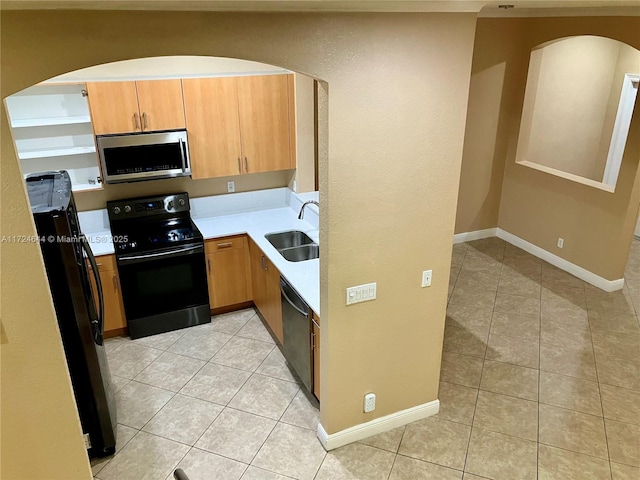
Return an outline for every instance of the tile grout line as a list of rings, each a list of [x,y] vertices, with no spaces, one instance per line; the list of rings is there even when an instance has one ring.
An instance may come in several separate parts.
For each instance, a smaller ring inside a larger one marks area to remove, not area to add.
[[[600,376],[598,373],[598,365],[596,359],[596,354],[593,342],[593,334],[591,326],[591,319],[589,315],[589,306],[586,287],[584,287],[584,295],[587,314],[587,325],[589,330],[590,344],[594,360],[594,370],[595,370],[598,395],[600,402],[600,411],[602,415],[602,425],[605,441],[607,459],[609,466],[609,473],[612,479],[613,475],[611,465],[611,457],[610,453],[609,442],[604,414],[604,410],[600,385]]]
[[[502,270],[505,266],[501,261],[500,269],[500,273],[498,276],[498,285],[496,289],[488,328],[484,356],[482,360],[482,367],[474,408],[474,412],[469,432],[469,437],[465,454],[465,460],[463,466],[463,476],[467,470],[467,466],[469,454],[473,433],[474,432],[475,418],[480,392],[480,388],[482,384],[482,378],[484,375],[484,370],[486,362],[486,358],[489,338],[493,321],[493,315],[495,311],[495,306],[497,299],[499,285],[502,274]],[[502,251],[502,259],[503,261],[506,248],[505,244]],[[466,260],[466,253],[465,258]]]
[[[540,478],[540,431],[541,427],[540,420],[540,410],[541,388],[541,364],[542,342],[542,298],[543,294],[542,279],[542,268],[541,266],[540,279],[540,309],[538,317],[538,393],[537,397],[538,403],[536,411],[537,415],[536,444],[536,478]]]

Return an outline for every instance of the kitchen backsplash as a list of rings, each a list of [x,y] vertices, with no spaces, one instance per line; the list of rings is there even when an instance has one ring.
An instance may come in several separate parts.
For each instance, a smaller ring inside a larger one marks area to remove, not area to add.
[[[313,192],[297,194],[285,187],[278,188],[194,198],[190,199],[192,217],[197,218],[210,217],[268,209],[290,207],[297,213],[306,200],[318,200],[318,192]],[[78,212],[82,232],[87,233],[105,232],[110,230],[106,208],[93,210]],[[319,216],[318,207],[310,205],[306,207],[304,219],[318,230],[319,227]]]

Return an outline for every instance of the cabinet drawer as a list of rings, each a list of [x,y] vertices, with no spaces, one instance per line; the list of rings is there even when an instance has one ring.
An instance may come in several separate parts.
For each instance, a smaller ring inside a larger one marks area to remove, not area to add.
[[[239,236],[225,237],[214,239],[207,240],[205,243],[205,251],[207,254],[214,253],[220,251],[230,250],[235,249],[241,249],[245,247],[245,238],[244,234]]]

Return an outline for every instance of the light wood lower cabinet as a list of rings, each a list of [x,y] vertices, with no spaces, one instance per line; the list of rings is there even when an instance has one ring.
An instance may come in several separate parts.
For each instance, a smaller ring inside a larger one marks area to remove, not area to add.
[[[313,375],[313,393],[319,401],[320,399],[320,318],[313,312],[312,321],[312,353]]]
[[[280,300],[280,273],[253,241],[249,241],[249,245],[251,261],[251,280],[253,296],[253,301],[271,330],[281,344],[283,341],[282,318],[282,312]]]
[[[106,337],[123,334],[127,326],[124,310],[116,262],[114,255],[104,255],[96,257],[97,266],[103,293],[104,317],[104,336]],[[96,308],[98,308],[97,290],[93,275],[89,275],[92,286]],[[91,266],[87,261],[89,269],[91,271]]]
[[[207,240],[205,246],[208,274],[210,304],[212,308],[224,307],[250,301],[252,297],[251,280],[251,269],[247,239],[245,235],[236,236]]]

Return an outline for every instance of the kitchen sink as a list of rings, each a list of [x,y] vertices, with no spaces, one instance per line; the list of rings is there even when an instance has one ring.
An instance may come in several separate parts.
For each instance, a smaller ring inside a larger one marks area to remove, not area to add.
[[[303,232],[294,230],[292,231],[287,231],[278,233],[274,233],[265,235],[265,238],[278,250],[287,248],[296,247],[303,245],[314,244],[313,240]]]
[[[319,258],[319,246],[307,235],[303,232],[294,230],[277,233],[268,234],[264,236],[278,251],[287,261],[296,262]]]
[[[287,261],[296,262],[314,259],[319,258],[319,246],[316,244],[308,244],[300,246],[278,250]]]

